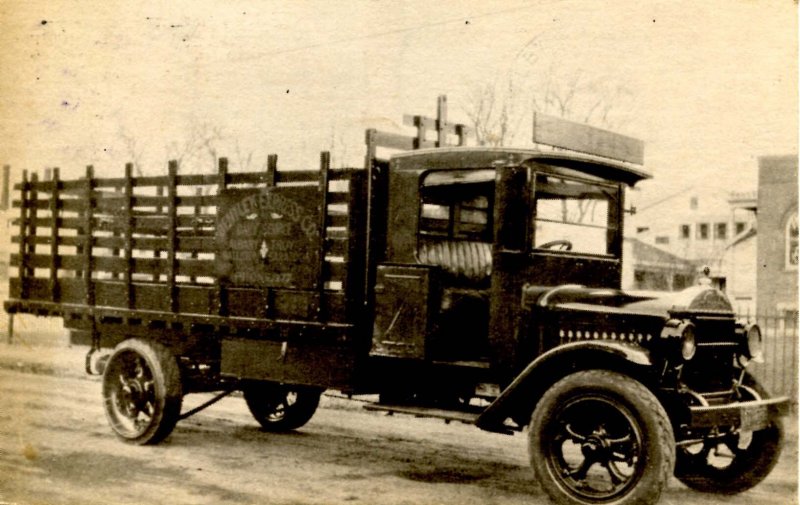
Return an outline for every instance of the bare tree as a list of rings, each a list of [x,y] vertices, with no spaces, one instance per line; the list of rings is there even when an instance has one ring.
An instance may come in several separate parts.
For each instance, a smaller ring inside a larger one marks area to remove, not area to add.
[[[165,147],[168,159],[177,161],[180,167],[189,172],[201,172],[204,160],[210,160],[212,169],[216,164],[218,156],[217,144],[225,138],[221,128],[205,122],[190,121],[186,136],[183,140],[170,142]]]
[[[517,89],[512,79],[507,78],[500,82],[482,83],[473,86],[464,110],[472,125],[478,145],[501,146],[511,143],[518,129],[521,118]]]
[[[519,50],[508,71],[500,77],[494,77],[488,81],[476,83],[469,93],[464,111],[472,124],[479,145],[503,146],[509,144],[519,135],[521,126],[532,117],[534,111],[607,128],[617,128],[626,122],[634,108],[634,93],[622,82],[613,76],[591,76],[581,69],[571,68],[568,60],[556,56],[561,52],[556,48],[544,47],[539,37],[535,37]]]
[[[119,126],[118,134],[122,141],[128,158],[133,165],[135,175],[139,176],[143,176],[142,159],[144,155],[144,149],[140,144],[136,136],[130,133],[124,126]]]

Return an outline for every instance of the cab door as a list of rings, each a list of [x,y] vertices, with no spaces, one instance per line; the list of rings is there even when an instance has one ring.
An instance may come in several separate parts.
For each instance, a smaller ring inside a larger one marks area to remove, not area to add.
[[[620,287],[621,275],[622,222],[622,193],[621,186],[559,167],[530,163],[525,165],[498,167],[495,198],[495,234],[490,299],[490,341],[494,366],[511,373],[527,363],[529,351],[519,356],[522,341],[529,337],[525,324],[529,322],[521,303],[522,288],[527,285],[545,288],[568,284],[615,288]]]

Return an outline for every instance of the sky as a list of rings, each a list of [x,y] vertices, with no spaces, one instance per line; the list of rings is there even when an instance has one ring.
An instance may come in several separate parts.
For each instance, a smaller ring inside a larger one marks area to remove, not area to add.
[[[390,2],[386,1],[142,2],[0,1],[0,9],[0,163],[12,165],[13,173],[59,166],[65,176],[77,176],[91,163],[100,175],[121,174],[126,161],[136,161],[146,173],[163,171],[168,159],[183,156],[195,171],[213,171],[213,156],[228,156],[234,170],[262,168],[268,153],[278,153],[281,168],[316,168],[321,150],[332,150],[335,163],[357,166],[363,162],[365,128],[401,131],[403,113],[434,115],[437,95],[447,94],[451,121],[466,122],[469,99],[475,88],[514,75],[518,89],[535,86],[544,73],[558,80],[581,74],[588,82],[621,84],[628,92],[611,105],[625,114],[618,131],[645,140],[646,167],[656,176],[632,196],[640,203],[689,186],[741,191],[756,188],[758,156],[798,152],[797,7],[792,1],[556,1],[498,2],[463,0]],[[516,135],[514,145],[530,146],[530,135]],[[199,149],[197,139],[211,139]]]

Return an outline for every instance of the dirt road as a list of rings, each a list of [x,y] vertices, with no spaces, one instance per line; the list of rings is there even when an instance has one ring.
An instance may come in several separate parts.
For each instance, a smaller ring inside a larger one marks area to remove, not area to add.
[[[165,444],[153,447],[128,446],[116,440],[106,425],[100,402],[100,383],[96,380],[57,377],[0,370],[0,503],[32,504],[196,504],[309,504],[352,503],[377,504],[440,503],[467,504],[547,504],[547,500],[532,477],[527,462],[524,437],[488,434],[469,426],[432,420],[365,412],[352,402],[327,398],[313,420],[298,432],[278,435],[261,432],[240,398],[230,398],[181,423]],[[661,503],[687,505],[706,503],[747,504],[773,504],[796,503],[797,451],[787,447],[782,462],[765,483],[745,494],[725,499],[693,493],[674,480]],[[188,396],[186,409],[203,401],[206,396]]]

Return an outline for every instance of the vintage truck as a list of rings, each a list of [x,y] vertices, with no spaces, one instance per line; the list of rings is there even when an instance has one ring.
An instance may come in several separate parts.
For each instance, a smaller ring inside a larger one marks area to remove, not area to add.
[[[46,180],[24,176],[19,184],[17,253],[11,257],[9,315],[21,313],[61,317],[75,343],[90,345],[86,371],[101,371],[104,408],[112,431],[127,443],[156,444],[170,434],[179,420],[199,409],[181,413],[184,394],[220,391],[204,406],[233,391],[241,391],[250,411],[266,431],[296,430],[311,419],[325,390],[377,399],[368,408],[472,423],[486,431],[508,434],[526,430],[532,469],[546,493],[559,504],[654,503],[672,475],[701,492],[731,494],[749,489],[766,477],[779,458],[787,398],[771,398],[747,370],[762,359],[760,328],[736,319],[726,295],[706,283],[659,296],[621,290],[624,190],[649,176],[643,169],[643,144],[636,139],[538,114],[534,118],[534,148],[466,147],[467,127],[447,122],[445,98],[440,96],[437,117],[406,116],[417,136],[368,131],[365,169],[331,169],[328,153],[322,153],[320,170],[277,170],[277,156],[269,156],[266,170],[255,173],[230,172],[224,158],[215,174],[183,174],[172,161],[166,175],[134,177],[130,163],[121,178],[96,178],[90,166],[82,179],[62,181],[57,170]]]

